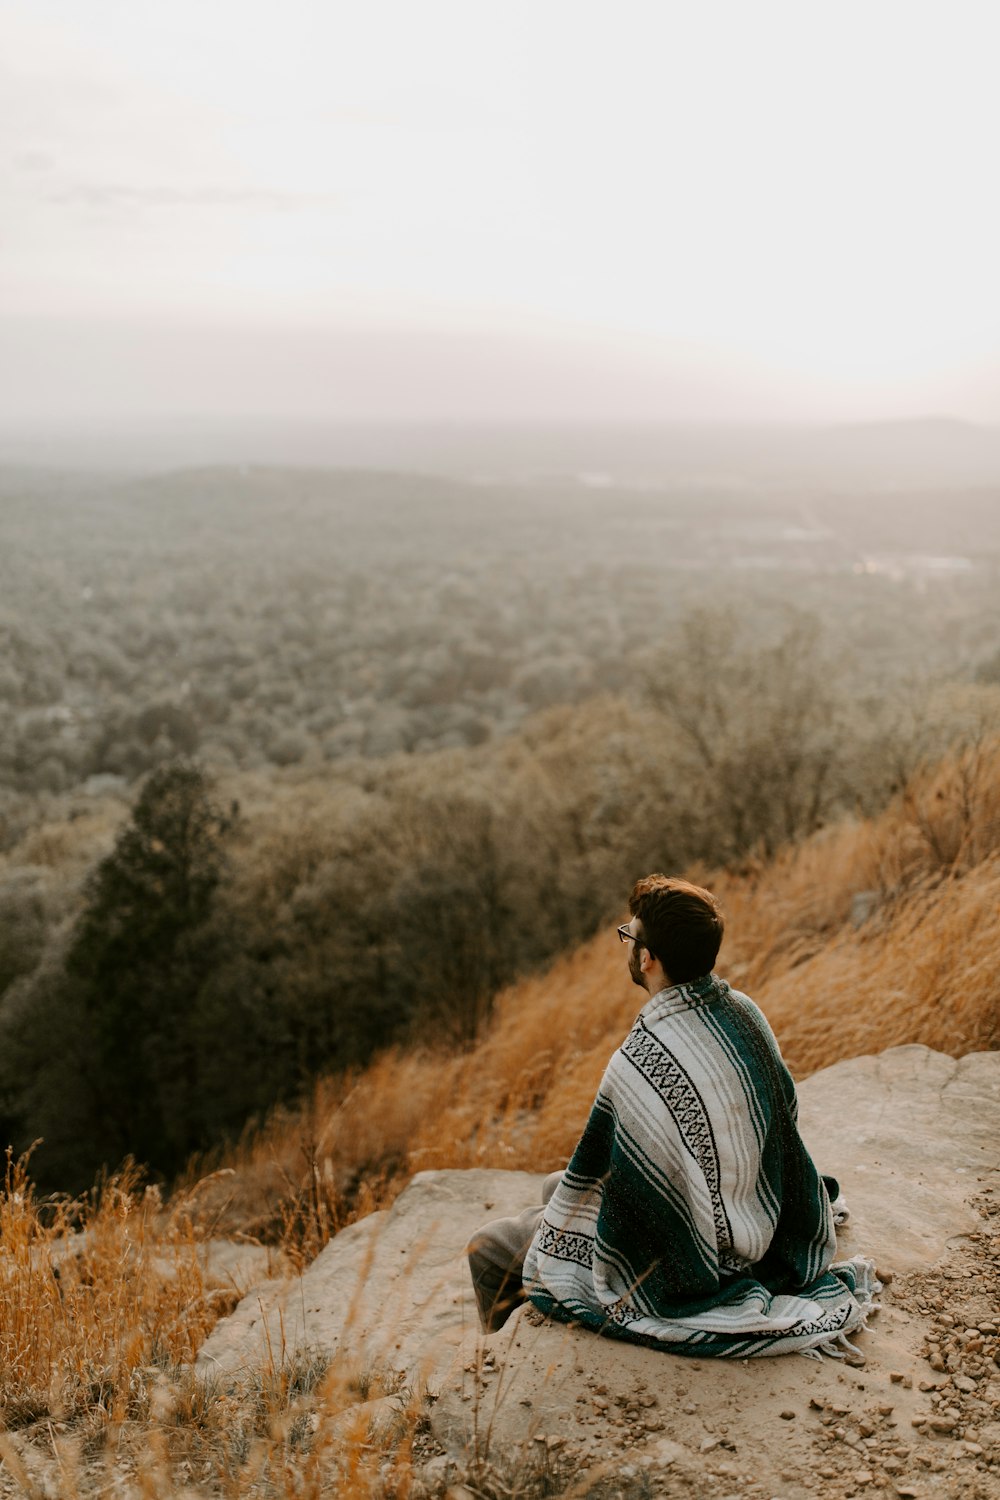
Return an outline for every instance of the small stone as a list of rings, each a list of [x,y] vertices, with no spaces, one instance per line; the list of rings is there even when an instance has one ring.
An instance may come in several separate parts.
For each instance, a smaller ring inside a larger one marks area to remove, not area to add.
[[[862,1485],[866,1485],[872,1482],[874,1476],[871,1470],[862,1469],[856,1472],[854,1476],[855,1482]]]
[[[965,1375],[956,1375],[953,1380],[954,1386],[960,1391],[967,1394],[974,1394],[977,1388],[976,1381]]]
[[[903,1389],[912,1389],[913,1385],[912,1377],[908,1375],[904,1375],[902,1382]]]
[[[824,1410],[824,1403],[815,1397],[810,1397],[809,1404],[810,1408],[819,1411]]]
[[[956,1424],[955,1418],[943,1416],[934,1416],[929,1420],[929,1425],[933,1431],[944,1433],[950,1433],[954,1431]]]
[[[948,1367],[940,1354],[933,1354],[928,1361],[932,1369],[939,1372],[945,1372]]]
[[[859,1433],[864,1438],[871,1438],[876,1429],[875,1423],[868,1419],[862,1419],[859,1423]]]
[[[984,1452],[983,1446],[977,1442],[966,1440],[961,1443],[963,1451],[971,1456],[981,1456]]]
[[[877,1408],[880,1415],[884,1416],[888,1416],[892,1414],[894,1410],[894,1406],[889,1403],[880,1403]]]
[[[780,1412],[780,1419],[788,1421],[794,1419],[796,1415],[795,1411],[791,1409],[785,1409]]]
[[[905,1466],[900,1460],[893,1458],[884,1460],[883,1467],[888,1474],[893,1475],[897,1475],[902,1473]]]
[[[713,1451],[718,1445],[718,1439],[710,1436],[704,1439],[700,1445],[700,1453],[706,1453]]]
[[[899,1384],[903,1382],[905,1378],[903,1372],[895,1371],[891,1371],[889,1377],[891,1382],[895,1384]]]
[[[925,1393],[937,1391],[942,1382],[926,1379],[921,1379],[918,1384],[918,1389]]]

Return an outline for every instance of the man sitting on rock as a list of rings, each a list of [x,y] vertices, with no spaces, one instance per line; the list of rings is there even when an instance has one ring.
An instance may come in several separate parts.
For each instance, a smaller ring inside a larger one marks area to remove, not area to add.
[[[723,914],[711,893],[680,879],[653,874],[637,883],[630,896],[631,921],[617,931],[628,948],[629,975],[650,996],[606,1070],[585,1129],[566,1169],[545,1179],[542,1205],[484,1226],[469,1246],[470,1267],[484,1329],[494,1332],[526,1296],[547,1314],[610,1335],[688,1355],[742,1357],[796,1350],[843,1354],[848,1334],[863,1326],[879,1287],[872,1262],[861,1258],[835,1265],[834,1180],[821,1178],[798,1132],[796,1090],[766,1019],[753,1002],[712,973],[723,934]]]

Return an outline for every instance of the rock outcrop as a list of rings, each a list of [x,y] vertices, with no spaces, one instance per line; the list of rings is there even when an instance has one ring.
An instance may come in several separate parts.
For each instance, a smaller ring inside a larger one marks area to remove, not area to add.
[[[230,1374],[303,1351],[350,1351],[361,1363],[389,1367],[425,1381],[448,1370],[464,1337],[479,1327],[463,1248],[477,1227],[487,1219],[515,1213],[536,1199],[544,1174],[483,1170],[422,1172],[415,1176],[390,1210],[370,1215],[338,1234],[301,1276],[266,1282],[252,1289],[231,1316],[219,1322],[198,1356],[197,1367],[205,1373]]]
[[[527,1307],[490,1339],[480,1336],[463,1247],[479,1223],[536,1202],[543,1175],[485,1171],[420,1173],[386,1213],[375,1214],[339,1234],[301,1278],[260,1285],[214,1331],[199,1355],[198,1369],[223,1375],[310,1347],[393,1368],[428,1389],[433,1432],[449,1453],[526,1450],[577,1470],[656,1471],[655,1494],[840,1495],[888,1485],[895,1495],[1000,1495],[1000,1221],[1000,1053],[975,1053],[958,1061],[916,1045],[834,1065],[800,1085],[801,1130],[820,1168],[839,1177],[853,1216],[839,1239],[843,1255],[871,1254],[887,1283],[881,1312],[857,1341],[864,1365],[792,1355],[747,1362],[697,1361],[630,1346],[545,1321]]]

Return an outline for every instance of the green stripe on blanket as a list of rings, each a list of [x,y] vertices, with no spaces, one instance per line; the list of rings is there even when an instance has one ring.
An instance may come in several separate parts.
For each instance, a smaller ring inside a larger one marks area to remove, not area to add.
[[[737,1357],[776,1354],[788,1350],[838,1352],[847,1335],[863,1325],[879,1287],[872,1262],[860,1259],[833,1265],[836,1243],[828,1192],[798,1133],[796,1091],[766,1020],[752,1001],[712,974],[694,983],[670,988],[649,999],[622,1045],[610,1060],[582,1137],[547,1207],[524,1264],[524,1284],[533,1303],[547,1313],[611,1336],[691,1355]]]

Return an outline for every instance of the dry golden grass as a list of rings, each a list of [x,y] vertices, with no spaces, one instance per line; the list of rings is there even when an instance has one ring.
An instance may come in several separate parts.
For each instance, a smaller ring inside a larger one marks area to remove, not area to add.
[[[0,1397],[7,1422],[53,1412],[66,1416],[99,1412],[108,1422],[121,1421],[129,1405],[131,1372],[141,1365],[190,1359],[217,1316],[206,1297],[192,1227],[162,1212],[159,1193],[140,1189],[137,1173],[128,1171],[107,1183],[87,1201],[36,1202],[25,1162],[13,1162],[8,1151],[4,1188],[0,1203]]]
[[[390,1402],[388,1389],[345,1357],[337,1361],[288,1359],[277,1349],[264,1367],[225,1387],[194,1375],[192,1360],[208,1331],[232,1300],[223,1288],[222,1301],[206,1281],[196,1233],[182,1205],[165,1210],[156,1191],[141,1192],[132,1171],[110,1181],[86,1201],[37,1203],[25,1166],[8,1158],[0,1216],[0,1427],[0,1493],[30,1496],[112,1495],[149,1499],[188,1495],[253,1496],[406,1496],[412,1480],[411,1446],[421,1418],[415,1392],[403,1392]]]

